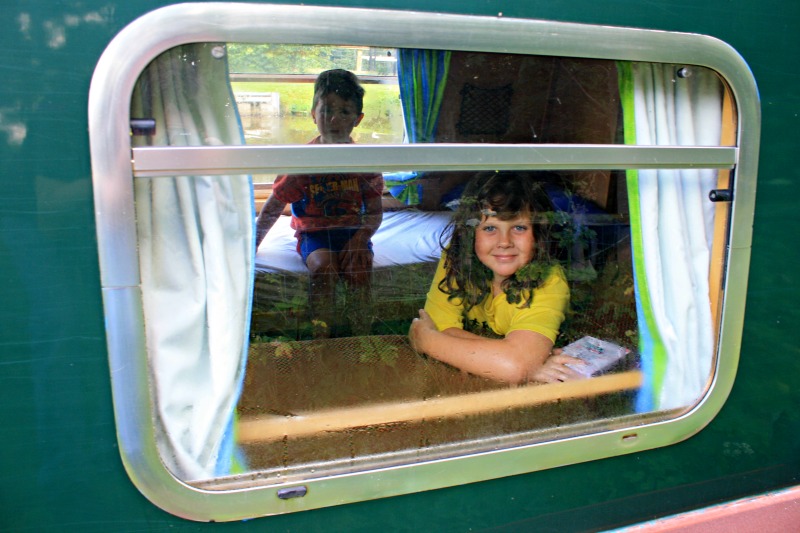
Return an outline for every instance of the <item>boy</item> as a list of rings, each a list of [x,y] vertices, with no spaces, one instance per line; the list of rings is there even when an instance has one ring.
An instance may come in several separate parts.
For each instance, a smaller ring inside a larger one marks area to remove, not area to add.
[[[382,218],[381,198],[383,189],[382,174],[349,173],[338,174],[282,175],[275,180],[271,195],[260,211],[256,225],[256,248],[260,244],[288,202],[292,207],[292,227],[298,240],[297,249],[310,272],[310,292],[309,303],[318,337],[326,337],[333,317],[336,285],[339,276],[346,281],[361,303],[369,302],[370,277],[373,256],[371,238],[381,224]],[[345,70],[335,69],[321,73],[315,83],[311,114],[319,133],[309,144],[334,144],[353,143],[351,132],[361,122],[364,90],[355,75]],[[352,323],[369,324],[367,317],[360,317]]]

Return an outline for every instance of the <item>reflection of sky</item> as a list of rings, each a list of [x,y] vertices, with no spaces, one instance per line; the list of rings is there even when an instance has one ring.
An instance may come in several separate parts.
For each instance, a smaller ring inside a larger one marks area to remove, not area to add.
[[[83,23],[105,23],[107,19],[107,15],[100,11],[91,11],[82,15],[76,14],[65,14],[59,19],[48,19],[41,22],[41,26],[46,33],[47,37],[46,43],[48,47],[55,49],[63,47],[67,41],[67,28],[76,28]],[[31,40],[31,29],[37,25],[33,23],[30,13],[22,12],[16,18],[18,28],[24,39]]]
[[[27,134],[27,127],[22,121],[16,121],[10,116],[18,112],[18,108],[0,108],[0,132],[6,135],[7,143],[12,146],[18,146],[23,143]]]
[[[32,43],[34,47],[40,46],[44,49],[59,50],[67,45],[70,34],[82,30],[80,26],[89,26],[105,25],[113,13],[110,8],[81,13],[67,13],[50,18],[36,18],[35,14],[23,11],[8,18],[9,23],[15,25],[18,32],[18,50],[22,50],[31,44],[19,47],[23,42]],[[36,88],[27,87],[29,95],[12,103],[9,99],[4,100],[5,106],[0,107],[0,143],[5,142],[9,146],[21,146],[30,135],[30,126],[26,118],[46,112],[39,105],[43,103],[42,98],[35,99]],[[27,56],[28,64],[24,63],[25,54],[17,56],[18,60],[8,60],[9,54],[3,64],[4,68],[11,71],[29,68],[42,73],[42,85],[46,85],[44,81],[50,65],[42,60],[41,53],[35,53]],[[6,86],[10,93],[21,94],[20,87]]]

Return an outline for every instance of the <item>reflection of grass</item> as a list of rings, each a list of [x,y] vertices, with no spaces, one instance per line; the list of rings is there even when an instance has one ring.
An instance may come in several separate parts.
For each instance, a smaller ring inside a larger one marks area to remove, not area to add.
[[[637,318],[634,297],[633,278],[630,264],[625,261],[609,261],[604,265],[595,281],[588,283],[572,283],[571,288],[571,308],[567,319],[562,327],[562,335],[559,341],[559,345],[565,345],[585,335],[590,335],[612,341],[627,347],[635,349],[638,343]]]
[[[354,316],[357,325],[361,325],[373,335],[406,335],[412,319],[418,315],[418,310],[424,306],[427,291],[437,263],[431,262],[374,270],[372,278],[372,302],[363,306],[357,301],[351,302],[353,291],[347,291],[343,283],[337,286],[337,310],[332,330],[335,336],[349,336],[353,334]],[[274,273],[260,273],[256,275],[251,330],[255,340],[287,339],[296,340],[309,339],[313,337],[312,325],[307,307],[308,293],[307,276],[297,277]]]
[[[630,262],[623,259],[609,260],[599,271],[596,279],[584,282],[570,281],[571,307],[556,344],[563,346],[585,335],[603,338],[635,350],[638,342],[637,321],[633,288],[633,280]],[[313,339],[313,325],[307,309],[307,285],[277,274],[260,274],[257,278],[257,288],[254,304],[251,343]],[[391,272],[375,272],[373,278],[373,303],[361,312],[370,314],[371,327],[369,332],[373,335],[406,335],[411,322],[425,302],[425,288],[429,286],[435,264],[411,265]],[[359,316],[358,306],[347,304],[349,293],[340,286],[337,291],[337,321],[333,329],[336,337],[352,336],[350,315]]]
[[[358,339],[359,345],[358,349],[359,361],[363,363],[379,362],[394,367],[399,356],[399,349],[396,344],[390,343],[380,337],[362,337]]]
[[[234,93],[243,92],[261,92],[266,93],[275,92],[280,94],[280,107],[281,115],[285,115],[289,114],[293,111],[307,114],[310,112],[313,95],[313,84],[309,83],[282,83],[260,82],[232,82],[232,86]]]
[[[372,84],[365,86],[366,92],[363,112],[365,116],[360,127],[353,131],[356,138],[360,133],[369,137],[368,143],[402,142],[402,113],[399,98],[399,90],[396,84]],[[280,116],[301,115],[307,124],[308,140],[312,138],[317,129],[310,117],[313,94],[313,84],[309,83],[238,82],[232,83],[234,92],[276,92],[280,94]],[[357,138],[357,142],[368,142]]]
[[[252,347],[260,346],[255,353],[263,354],[273,352],[276,359],[292,359],[299,356],[319,355],[325,344],[326,340],[312,341],[298,340],[281,335],[276,336],[262,335],[251,335],[250,342]],[[347,340],[353,351],[352,356],[357,357],[361,363],[380,363],[394,367],[400,354],[395,337],[379,335],[355,336]],[[304,329],[313,328],[315,321],[312,320]],[[402,333],[403,337],[407,331],[408,326],[404,325]],[[330,340],[335,344],[337,340]]]

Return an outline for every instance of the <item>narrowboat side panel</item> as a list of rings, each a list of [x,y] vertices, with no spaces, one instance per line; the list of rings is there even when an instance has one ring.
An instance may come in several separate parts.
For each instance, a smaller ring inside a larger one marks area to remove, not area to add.
[[[171,2],[47,2],[34,0],[1,7],[0,37],[5,53],[0,60],[0,259],[0,385],[2,389],[0,530],[13,531],[265,530],[341,531],[408,530],[463,531],[469,529],[560,531],[604,530],[799,484],[800,475],[800,353],[796,336],[800,291],[794,269],[800,258],[795,242],[799,217],[792,189],[800,180],[796,159],[800,81],[794,56],[799,44],[800,5],[789,1],[715,0],[701,4],[666,0],[645,4],[631,0],[602,4],[586,1],[545,3],[485,1],[442,1],[322,2],[318,4],[542,19],[702,33],[732,44],[752,68],[762,99],[762,128],[758,186],[746,311],[738,373],[731,395],[711,425],[684,442],[650,451],[439,490],[230,524],[202,524],[185,521],[161,510],[138,493],[120,461],[112,402],[93,205],[86,112],[89,84],[98,59],[115,34],[139,16]]]

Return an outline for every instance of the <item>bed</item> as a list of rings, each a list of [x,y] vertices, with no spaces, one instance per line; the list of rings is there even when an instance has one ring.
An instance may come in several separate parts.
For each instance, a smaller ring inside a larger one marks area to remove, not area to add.
[[[382,225],[373,238],[375,256],[372,281],[371,325],[367,331],[353,332],[349,318],[365,315],[348,305],[347,295],[340,283],[337,297],[337,324],[333,325],[334,336],[348,336],[353,334],[406,335],[410,323],[424,303],[441,251],[439,239],[453,215],[451,210],[430,211],[405,208],[384,212]],[[588,262],[585,269],[576,268],[574,261],[566,263],[571,293],[571,308],[556,345],[562,346],[587,335],[600,337],[634,349],[637,344],[637,323],[627,222],[616,217],[591,213],[582,215],[591,230],[592,240],[585,244]],[[257,250],[251,330],[253,340],[304,340],[314,336],[308,310],[308,272],[296,250],[296,243],[289,216],[281,216]]]
[[[381,227],[373,237],[374,264],[372,278],[372,333],[389,334],[405,334],[409,322],[423,305],[441,252],[440,238],[452,215],[451,211],[423,211],[412,208],[384,212]],[[307,306],[308,292],[308,272],[296,250],[296,241],[289,216],[281,216],[257,250],[255,266],[255,277],[251,333],[256,336],[271,338],[298,339],[306,338],[311,332]],[[340,283],[337,299],[337,316],[341,318],[334,326],[340,336],[348,334],[348,302]]]

